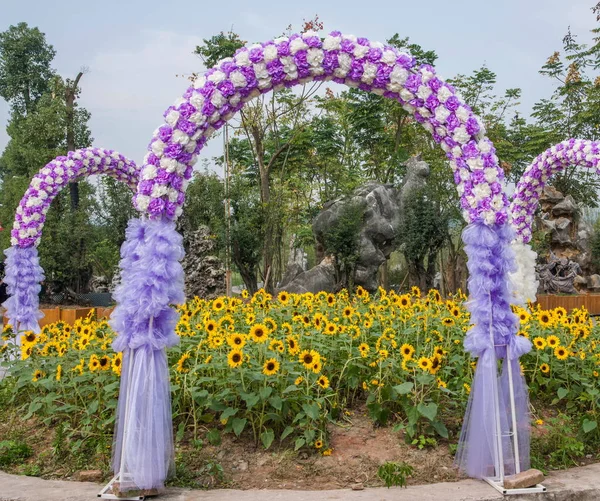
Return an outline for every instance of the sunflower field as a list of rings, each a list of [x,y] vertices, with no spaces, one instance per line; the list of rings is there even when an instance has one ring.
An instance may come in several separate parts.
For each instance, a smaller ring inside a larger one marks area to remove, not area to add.
[[[410,440],[422,436],[457,440],[476,362],[463,349],[463,339],[470,325],[463,294],[444,300],[435,289],[424,295],[416,288],[403,295],[382,290],[373,295],[359,287],[352,295],[347,292],[294,295],[283,292],[274,297],[261,290],[252,297],[218,298],[210,302],[197,298],[179,307],[177,330],[181,343],[168,351],[171,374],[173,415],[178,439],[206,437],[215,443],[224,432],[246,437],[267,448],[280,441],[294,449],[309,448],[329,455],[327,424],[343,421],[353,408],[364,405],[375,425],[392,425]],[[0,356],[9,374],[0,384],[10,391],[10,405],[20,408],[24,420],[34,416],[48,424],[60,423],[62,434],[81,444],[90,436],[104,436],[109,445],[117,401],[122,354],[113,352],[110,345],[115,335],[106,321],[95,321],[91,315],[71,326],[60,323],[45,326],[40,334],[22,333],[20,347],[16,347],[11,326],[5,326]],[[535,347],[520,362],[528,382],[534,410],[552,406],[576,418],[579,435],[598,438],[598,417],[600,357],[600,331],[584,309],[567,313],[562,307],[548,312],[532,306],[525,309],[515,308],[520,324],[519,334],[529,338]]]

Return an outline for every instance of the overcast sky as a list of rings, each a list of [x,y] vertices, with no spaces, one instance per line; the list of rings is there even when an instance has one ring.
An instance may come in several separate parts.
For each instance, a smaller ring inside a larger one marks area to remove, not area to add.
[[[561,49],[561,41],[569,26],[580,42],[589,42],[596,18],[590,10],[596,0],[432,0],[411,3],[400,0],[384,0],[376,2],[306,0],[302,2],[246,1],[223,1],[173,2],[153,0],[54,0],[0,0],[0,32],[21,21],[40,28],[57,51],[54,67],[63,77],[74,77],[83,65],[90,69],[81,82],[82,93],[80,101],[92,114],[90,125],[95,145],[117,150],[136,161],[141,161],[153,130],[162,123],[162,112],[184,92],[187,83],[181,75],[202,69],[201,62],[192,52],[202,39],[231,28],[250,43],[264,41],[281,34],[290,23],[297,31],[304,20],[319,14],[327,32],[335,30],[383,42],[396,32],[437,53],[439,57],[436,67],[441,76],[449,78],[459,73],[469,73],[485,64],[498,75],[497,91],[501,93],[507,88],[519,87],[523,90],[522,109],[527,114],[535,101],[551,95],[553,84],[537,72],[551,52]],[[7,104],[0,100],[0,152],[8,140],[5,130],[8,114]],[[220,141],[214,140],[204,154],[208,157],[220,154]]]

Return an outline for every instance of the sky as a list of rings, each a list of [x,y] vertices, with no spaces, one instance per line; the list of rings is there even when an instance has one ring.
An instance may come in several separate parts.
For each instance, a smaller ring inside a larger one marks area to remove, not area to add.
[[[505,88],[522,88],[521,111],[527,116],[535,101],[551,95],[555,84],[537,72],[550,54],[561,48],[561,42],[569,27],[581,43],[589,43],[595,22],[591,9],[597,0],[430,0],[410,3],[402,0],[383,0],[376,2],[306,0],[302,2],[244,1],[201,1],[188,3],[151,0],[75,0],[2,0],[0,10],[0,32],[21,21],[40,28],[57,52],[53,67],[64,77],[74,77],[83,66],[89,69],[82,79],[80,104],[92,113],[90,125],[95,146],[116,150],[140,163],[152,133],[162,122],[162,114],[186,89],[185,75],[202,70],[202,61],[192,53],[202,39],[232,29],[248,42],[263,42],[283,33],[290,23],[297,32],[304,21],[318,14],[326,33],[335,30],[383,42],[396,33],[438,53],[436,68],[441,77],[450,78],[458,74],[468,74],[485,64],[498,75],[496,89],[500,95]],[[9,117],[7,104],[0,100],[0,152],[8,141],[5,127]],[[203,152],[205,159],[221,154],[222,141],[214,139]]]

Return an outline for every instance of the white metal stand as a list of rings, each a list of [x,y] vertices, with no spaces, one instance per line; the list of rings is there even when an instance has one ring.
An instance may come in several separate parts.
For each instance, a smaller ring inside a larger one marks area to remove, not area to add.
[[[145,496],[141,495],[126,497],[121,497],[113,494],[113,485],[118,482],[120,486],[124,484],[130,484],[135,485],[131,476],[125,472],[125,447],[127,435],[127,423],[129,420],[129,398],[128,394],[133,368],[133,358],[134,350],[130,348],[128,355],[127,380],[128,384],[127,393],[124,397],[125,399],[125,408],[123,432],[123,438],[121,446],[121,455],[119,471],[98,494],[97,497],[105,499],[139,501],[145,499]],[[120,394],[118,398],[123,398]]]
[[[483,479],[500,493],[504,495],[513,495],[546,492],[546,488],[541,484],[528,488],[508,489],[504,487],[504,481],[505,477],[504,464],[503,437],[501,428],[500,407],[500,400],[498,384],[497,364],[494,364],[493,390],[494,400],[495,428],[495,436],[494,467],[496,475],[493,477],[487,477]],[[512,430],[505,435],[512,438],[514,464],[515,474],[520,473],[520,464],[519,443],[516,413],[514,389],[512,366],[510,358],[510,347],[506,344],[506,355],[504,364],[508,364],[509,399],[511,410],[511,416]],[[490,336],[492,347],[496,347],[494,340],[492,326],[492,313],[491,295],[490,297]]]

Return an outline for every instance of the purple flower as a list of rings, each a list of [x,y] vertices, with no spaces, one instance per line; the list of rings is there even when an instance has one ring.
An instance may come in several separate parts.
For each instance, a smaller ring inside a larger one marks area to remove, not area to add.
[[[185,133],[186,135],[191,136],[196,132],[196,124],[187,120],[180,119],[177,124],[177,128],[181,131]]]
[[[375,63],[376,63],[380,62],[383,52],[380,48],[370,48],[368,52],[367,53],[367,58],[370,62]]]
[[[461,104],[458,98],[454,95],[452,95],[446,100],[445,105],[448,110],[453,112],[457,110]]]
[[[251,49],[249,54],[249,58],[252,63],[258,63],[262,61],[264,57],[262,48],[260,48],[256,47],[256,48]]]
[[[151,194],[152,192],[153,186],[153,182],[150,180],[144,180],[139,183],[138,188],[138,193],[140,193],[147,196]]]
[[[479,132],[480,128],[479,124],[477,121],[474,117],[470,117],[467,121],[466,124],[466,129],[468,133],[472,136],[477,134]]]
[[[158,168],[157,170],[157,174],[155,178],[155,182],[159,184],[167,184],[170,178],[170,174],[164,169],[162,168]]]
[[[438,78],[436,77],[432,77],[427,83],[427,84],[436,94],[441,89],[443,85],[442,81]]]
[[[182,206],[185,200],[185,196],[184,192],[180,192],[178,195],[176,203],[181,206]]]
[[[431,94],[427,99],[425,103],[425,106],[430,110],[434,112],[436,108],[440,105],[440,103],[435,94]]]
[[[282,57],[288,56],[291,54],[288,41],[283,41],[277,45],[277,51],[279,56]]]
[[[405,88],[414,94],[418,91],[418,89],[422,83],[421,76],[417,74],[411,74],[407,79],[405,84]]]
[[[209,101],[207,99],[203,104],[202,110],[201,110],[204,115],[208,117],[212,116],[216,110],[215,106]]]
[[[213,94],[216,87],[213,81],[208,81],[197,91],[206,99],[204,100],[209,100],[212,95]]]
[[[177,159],[178,155],[180,154],[182,149],[182,145],[178,143],[170,143],[164,150],[164,155],[169,158]]]
[[[397,63],[406,69],[408,69],[412,68],[415,64],[415,59],[408,55],[409,54],[402,53],[400,54],[399,54],[396,60]]]
[[[331,74],[339,65],[337,53],[333,52],[326,52],[323,61],[322,66],[324,70],[327,74]]]
[[[304,38],[304,42],[311,48],[320,48],[322,44],[320,38],[317,36],[311,36]]]
[[[165,201],[161,198],[153,198],[149,204],[148,208],[148,212],[153,216],[157,216],[161,214],[163,212],[165,205]]]
[[[480,152],[479,151],[477,146],[477,142],[473,140],[471,140],[466,144],[462,147],[463,155],[467,158],[474,158],[478,156]]]
[[[236,64],[231,61],[223,61],[220,66],[220,70],[224,73],[229,77],[230,73],[234,71],[238,68]]]
[[[355,46],[354,42],[348,39],[343,39],[341,42],[341,50],[346,53],[352,54],[354,50]]]
[[[159,128],[158,133],[158,138],[165,143],[169,141],[171,137],[173,132],[171,127],[167,125],[164,125]]]
[[[367,38],[361,37],[357,39],[357,43],[360,45],[365,46],[369,46],[370,44],[369,40]]]
[[[170,179],[170,184],[174,189],[179,190],[178,191],[182,189],[183,184],[183,180],[181,176],[177,173],[175,172],[171,174]]]
[[[460,126],[460,121],[457,116],[453,113],[451,113],[448,117],[446,121],[446,124],[448,131],[452,132],[454,130],[458,127]]]
[[[363,68],[362,64],[358,61],[357,60],[353,60],[350,70],[347,77],[353,80],[360,80],[361,77],[364,71]]]
[[[160,164],[160,160],[154,153],[150,153],[148,156],[147,163],[155,166],[159,166]]]
[[[176,213],[177,207],[177,205],[171,202],[166,202],[166,204],[165,211],[167,216],[172,219],[174,218]]]

